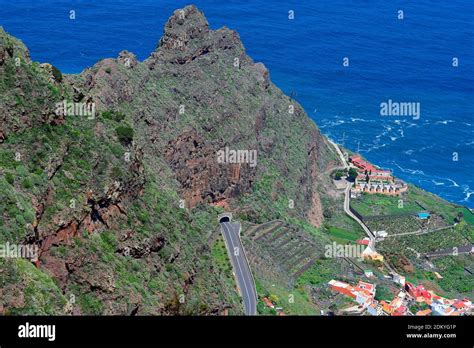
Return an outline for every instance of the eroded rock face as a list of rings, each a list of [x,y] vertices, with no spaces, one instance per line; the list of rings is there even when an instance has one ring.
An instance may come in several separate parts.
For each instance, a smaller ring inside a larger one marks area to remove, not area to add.
[[[208,55],[218,51],[228,50],[234,52],[234,56],[245,60],[244,50],[238,34],[234,31],[224,28],[215,31],[209,30],[209,25],[202,12],[192,5],[182,9],[176,10],[166,23],[163,35],[159,42],[156,50],[148,60],[148,67],[153,70],[158,61],[174,64],[182,65],[193,61],[201,56]]]
[[[29,51],[21,41],[9,35],[0,26],[0,74],[2,82],[0,85],[0,130],[3,141],[13,132],[19,132],[34,126],[39,126],[45,123],[53,123],[57,121],[57,117],[54,113],[54,103],[58,96],[50,89],[44,87],[50,85],[51,73],[44,69],[36,69],[31,61]],[[62,86],[56,86],[60,91]]]
[[[251,168],[248,164],[234,163],[218,163],[218,153],[223,147],[216,143],[212,144],[207,142],[203,139],[194,131],[190,131],[180,135],[176,140],[170,142],[165,151],[165,158],[175,173],[177,180],[181,183],[183,191],[183,197],[188,207],[193,207],[199,202],[214,203],[229,198],[236,197],[243,193],[250,191],[256,172],[255,168]]]
[[[0,44],[0,65],[4,65],[7,59],[11,58],[13,53],[11,49],[9,51],[8,47],[7,47],[2,44],[1,46]]]
[[[261,83],[264,89],[268,88],[270,83],[269,76],[269,72],[268,70],[263,63],[256,63],[254,66],[255,71],[257,72],[256,77],[257,75],[257,80]]]

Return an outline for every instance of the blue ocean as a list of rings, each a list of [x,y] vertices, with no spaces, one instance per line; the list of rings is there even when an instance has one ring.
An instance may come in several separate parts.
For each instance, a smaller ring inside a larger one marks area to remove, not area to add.
[[[298,100],[326,135],[350,149],[356,150],[378,166],[392,169],[397,176],[456,203],[474,207],[474,6],[473,0],[451,0],[447,1],[421,0],[414,1],[380,0],[246,1],[224,0],[206,1],[194,0],[195,4],[204,12],[212,28],[226,26],[238,31],[249,55],[269,68],[272,81],[286,93]],[[52,63],[66,73],[77,73],[101,59],[116,56],[123,48],[133,52],[141,59],[145,59],[155,47],[162,34],[165,22],[175,9],[187,5],[189,0],[158,1],[72,1],[0,0],[0,24],[10,33],[24,41],[36,61]],[[381,117],[380,104],[387,101],[419,103],[420,117],[390,115]],[[70,19],[70,11],[75,11],[75,20]],[[291,10],[294,18],[288,18]]]

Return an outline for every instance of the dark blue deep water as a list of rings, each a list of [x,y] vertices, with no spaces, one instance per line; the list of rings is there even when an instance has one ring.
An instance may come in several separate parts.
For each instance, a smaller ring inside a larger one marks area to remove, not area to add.
[[[201,1],[194,3],[204,12],[212,28],[227,26],[238,31],[249,54],[256,61],[261,61],[269,68],[272,80],[286,93],[294,96],[329,137],[351,149],[357,150],[374,163],[394,170],[396,175],[454,202],[474,207],[474,82],[474,2],[470,0],[418,1],[375,0],[235,1],[231,0]],[[53,63],[65,73],[77,73],[105,57],[115,57],[123,48],[133,52],[144,60],[155,47],[162,33],[164,24],[174,9],[185,6],[189,1],[174,0],[160,1],[72,1],[0,0],[0,25],[27,44],[34,60]],[[380,116],[380,103],[389,100],[403,102],[420,102],[420,119],[406,116]],[[69,10],[76,11],[76,20],[69,20]],[[459,58],[459,67],[452,67],[453,56]],[[404,20],[397,19],[398,10],[404,10]],[[349,57],[349,67],[343,67],[343,57]],[[290,9],[296,14],[293,20],[287,19]],[[453,161],[453,153],[457,153],[458,161]]]

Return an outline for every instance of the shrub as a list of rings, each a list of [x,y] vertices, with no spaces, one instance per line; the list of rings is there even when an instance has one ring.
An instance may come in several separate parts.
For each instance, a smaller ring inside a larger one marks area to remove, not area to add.
[[[116,133],[120,142],[122,142],[124,144],[129,145],[133,140],[133,138],[134,132],[132,128],[128,126],[120,126],[116,128]]]
[[[124,120],[125,119],[125,115],[124,114],[120,112],[110,111],[104,111],[106,112],[102,112],[102,118],[117,121],[115,122],[120,122]]]
[[[94,315],[100,315],[103,311],[103,304],[101,300],[90,294],[82,294],[79,298],[79,304],[81,308],[85,314]]]
[[[14,176],[10,173],[6,173],[5,176],[6,181],[11,185],[14,185]]]
[[[63,78],[61,71],[54,66],[52,66],[52,72],[54,79],[58,82],[62,82]]]
[[[336,180],[340,180],[344,174],[344,172],[339,170],[337,172],[336,170],[334,177]]]
[[[357,179],[358,174],[357,170],[354,168],[350,168],[348,174],[350,179],[355,180],[356,177]]]
[[[389,301],[394,298],[393,297],[394,295],[389,288],[383,285],[379,285],[376,292],[375,299],[379,301],[383,300],[388,301]]]
[[[31,179],[29,178],[24,178],[22,182],[22,184],[23,188],[28,189],[32,188],[33,185]]]

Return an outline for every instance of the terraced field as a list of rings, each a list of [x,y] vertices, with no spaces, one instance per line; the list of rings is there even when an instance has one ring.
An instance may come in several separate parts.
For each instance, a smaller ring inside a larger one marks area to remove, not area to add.
[[[385,230],[389,235],[392,234],[407,233],[419,231],[427,231],[434,230],[448,226],[447,222],[445,221],[438,215],[433,214],[429,219],[421,220],[414,216],[386,217],[375,218],[364,220],[365,224],[373,231]]]
[[[299,276],[313,264],[315,259],[322,254],[322,248],[309,238],[309,236],[298,228],[278,220],[259,225],[251,225],[243,231],[243,237],[249,241],[250,254],[261,256],[251,260],[257,264],[261,263],[266,259],[271,259],[271,263],[282,273],[286,274],[293,279]]]
[[[381,252],[394,253],[403,253],[407,250],[414,250],[419,253],[426,253],[449,248],[472,244],[473,240],[472,231],[465,223],[451,228],[429,233],[417,235],[409,235],[387,238],[376,245]]]

